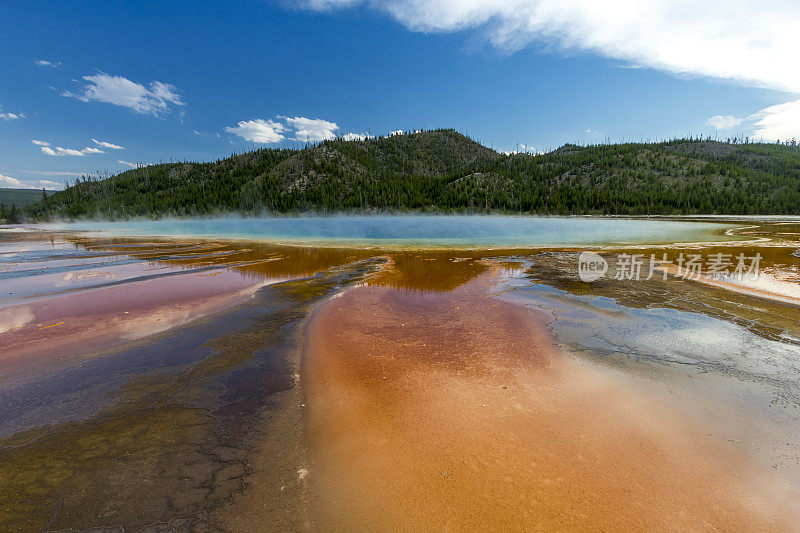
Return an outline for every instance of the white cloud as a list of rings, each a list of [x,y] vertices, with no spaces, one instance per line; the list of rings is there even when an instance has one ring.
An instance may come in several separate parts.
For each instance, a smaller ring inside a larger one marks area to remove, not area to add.
[[[403,135],[404,133],[403,129],[389,132],[388,136]]]
[[[85,172],[57,171],[43,171],[23,170],[19,171],[19,172],[27,174],[46,176],[82,176],[86,174]]]
[[[346,141],[352,141],[356,140],[361,141],[365,140],[368,136],[365,134],[353,133],[352,132],[345,134],[342,138]]]
[[[18,179],[7,176],[0,174],[0,184],[4,187],[18,188],[22,188],[22,182]]]
[[[81,151],[72,149],[66,149],[61,147],[57,147],[54,149],[47,146],[41,147],[41,151],[47,155],[56,156],[70,155],[75,156],[81,156],[85,155]]]
[[[127,166],[131,168],[138,168],[147,165],[137,164],[139,163],[134,163],[122,160],[118,160],[118,163]]]
[[[712,0],[704,2],[691,0],[469,0],[305,0],[306,8],[323,11],[345,7],[366,6],[387,13],[411,30],[430,33],[472,30],[497,49],[509,53],[534,43],[544,48],[572,52],[588,52],[622,61],[626,66],[654,68],[675,74],[708,77],[800,95],[800,69],[790,66],[797,64],[797,51],[800,47],[800,3],[795,0]],[[756,132],[768,138],[780,133],[800,137],[800,122],[792,120],[800,102],[791,102],[761,110],[761,123],[756,123]]]
[[[732,115],[714,116],[708,119],[707,124],[718,130],[729,130],[738,126],[752,130],[751,137],[756,140],[763,140],[767,141],[800,139],[800,99],[768,107],[747,117],[736,117]]]
[[[276,143],[286,139],[282,133],[286,129],[283,124],[270,120],[256,119],[248,121],[241,121],[234,127],[226,127],[225,131],[236,135],[246,140],[258,143]]]
[[[732,115],[717,115],[709,118],[706,123],[711,126],[718,130],[726,130],[731,129],[742,124],[744,119],[736,117]]]
[[[502,153],[506,155],[525,154],[529,154],[538,155],[546,153],[542,150],[538,150],[533,146],[523,144],[519,144],[517,149],[503,151]]]
[[[387,12],[411,30],[425,32],[452,32],[470,29],[479,30],[492,45],[504,51],[515,51],[535,41],[567,50],[583,50],[625,61],[635,66],[651,67],[678,73],[737,80],[779,90],[800,91],[800,70],[786,67],[795,63],[800,21],[800,4],[793,0],[764,0],[758,3],[747,0],[715,0],[699,3],[693,0],[542,0],[396,0],[387,2],[376,0],[307,0],[306,6],[312,9],[329,9],[348,6],[367,5]]]
[[[38,65],[43,67],[58,68],[64,65],[60,62],[41,59],[34,62]]]
[[[24,189],[58,189],[63,186],[59,183],[48,180],[23,180],[0,174],[0,187]]]
[[[51,147],[50,143],[43,141],[33,140],[32,143],[40,147],[41,150],[44,154],[52,156],[76,156],[80,157],[85,155],[94,154],[101,154],[106,152],[94,147],[87,147],[80,150],[60,147],[59,146]]]
[[[2,112],[2,107],[0,107],[0,120],[6,121],[20,119],[25,117],[24,113]]]
[[[521,150],[525,153],[534,154],[543,154],[546,153],[542,150],[537,149],[533,146],[522,144],[520,146]]]
[[[334,132],[340,128],[336,123],[320,119],[311,119],[303,117],[297,117],[289,118],[284,118],[289,127],[295,130],[294,140],[305,142],[315,142],[332,139],[336,137]]]
[[[797,100],[769,107],[761,111],[754,116],[754,121],[755,128],[753,133],[753,137],[774,140],[800,139],[800,100]]]
[[[305,4],[307,8],[322,11],[326,11],[341,7],[348,7],[352,5],[363,3],[361,0],[306,0]]]
[[[63,92],[61,96],[74,97],[85,102],[96,101],[108,103],[128,108],[139,113],[157,115],[170,111],[172,105],[185,105],[180,95],[175,92],[176,88],[172,85],[156,81],[151,82],[148,87],[130,80],[124,77],[110,75],[102,73],[82,77],[86,84],[76,93],[68,91]]]
[[[92,138],[91,140],[97,145],[104,148],[116,150],[122,150],[125,148],[123,147],[118,145],[103,141],[95,140],[97,139]]]
[[[247,140],[258,143],[278,143],[289,138],[303,142],[317,142],[336,138],[335,132],[340,128],[336,123],[321,119],[312,119],[304,117],[287,117],[279,116],[274,119],[258,119],[238,122],[235,127],[226,127],[224,131],[234,134]],[[289,136],[288,132],[293,132]]]

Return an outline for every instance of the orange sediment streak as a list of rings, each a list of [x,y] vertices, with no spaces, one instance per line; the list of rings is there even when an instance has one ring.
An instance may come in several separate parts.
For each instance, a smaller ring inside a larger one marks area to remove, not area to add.
[[[59,326],[65,323],[62,321],[49,325],[40,327],[39,330],[42,330],[58,326]]]
[[[308,439],[312,461],[310,469],[312,512],[320,529],[359,530],[587,530],[709,530],[791,530],[797,513],[787,495],[767,483],[770,478],[725,443],[711,441],[705,429],[696,427],[621,377],[565,356],[555,345],[546,324],[550,316],[487,296],[486,275],[453,292],[414,294],[387,288],[359,287],[319,307],[309,327],[309,343],[304,376]]]

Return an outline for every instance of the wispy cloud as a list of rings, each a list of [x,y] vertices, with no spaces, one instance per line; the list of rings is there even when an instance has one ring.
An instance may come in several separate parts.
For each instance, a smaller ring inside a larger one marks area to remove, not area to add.
[[[24,113],[20,113],[4,112],[2,110],[2,106],[0,106],[0,120],[6,121],[20,119],[25,117]]]
[[[752,132],[752,137],[756,139],[771,140],[787,140],[800,138],[800,131],[798,127],[800,123],[800,100],[771,106],[746,117],[738,117],[731,115],[709,117],[707,124],[720,131],[741,127]]]
[[[44,171],[26,170],[22,170],[18,172],[26,174],[45,176],[82,176],[86,174],[85,172],[61,171]]]
[[[56,61],[41,59],[38,60],[34,63],[39,66],[53,68],[59,68],[63,66],[63,63]]]
[[[785,140],[795,138],[800,138],[800,100],[797,100],[769,107],[760,111],[753,116],[755,129],[753,133],[754,137],[775,140]]]
[[[123,147],[118,145],[103,141],[100,141],[96,139],[92,138],[91,140],[97,145],[104,148],[116,150],[122,150],[125,148]]]
[[[305,0],[305,7],[314,10],[323,11],[327,11],[338,8],[345,7],[349,7],[358,4],[365,4],[369,3],[362,0]]]
[[[800,69],[790,67],[797,63],[797,52],[800,42],[797,29],[800,25],[800,4],[795,0],[738,0],[698,2],[694,0],[611,0],[600,2],[592,0],[347,0],[305,0],[305,8],[322,11],[340,8],[367,7],[386,13],[413,31],[435,33],[470,31],[503,53],[511,53],[529,45],[567,52],[587,52],[619,60],[626,66],[652,68],[680,75],[707,77],[794,94],[800,99]],[[800,121],[794,120],[800,104],[799,100],[761,110],[764,119],[756,125],[755,133],[770,138],[793,136],[800,137]]]
[[[636,66],[652,67],[673,72],[736,80],[774,89],[800,91],[800,71],[786,67],[795,63],[800,6],[795,0],[766,0],[759,2],[744,0],[714,1],[699,3],[693,0],[611,0],[603,2],[591,0],[395,0],[388,2],[376,0],[307,0],[306,5],[313,10],[365,5],[388,13],[411,30],[423,32],[451,32],[476,29],[494,46],[504,51],[512,52],[535,42],[568,50],[585,50],[628,62]]]
[[[60,147],[56,147],[52,148],[48,146],[41,147],[41,151],[47,155],[54,156],[63,156],[67,155],[72,156],[82,156],[86,155],[82,151],[78,150]]]
[[[132,81],[122,76],[109,75],[102,72],[94,75],[83,76],[84,85],[76,92],[68,91],[63,92],[62,96],[73,97],[85,102],[95,101],[107,103],[128,108],[138,113],[157,116],[170,111],[173,106],[181,106],[185,104],[173,85],[156,81],[151,82],[148,86]]]
[[[136,163],[130,162],[123,160],[118,160],[117,162],[122,165],[127,166],[132,169],[139,168],[147,166],[151,166],[150,165],[149,163]]]
[[[22,180],[6,175],[0,174],[0,187],[23,189],[41,189],[43,188],[53,190],[62,188],[62,184],[49,180]]]
[[[40,147],[42,153],[52,156],[75,156],[79,157],[92,154],[100,154],[105,153],[104,151],[94,147],[87,147],[80,149],[65,148],[58,146],[53,146],[48,142],[34,139],[30,142],[35,145]]]

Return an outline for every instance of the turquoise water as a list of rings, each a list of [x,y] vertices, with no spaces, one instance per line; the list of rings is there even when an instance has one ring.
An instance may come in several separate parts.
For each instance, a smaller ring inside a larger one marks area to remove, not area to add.
[[[397,246],[518,247],[660,243],[728,240],[723,231],[731,225],[707,222],[575,217],[448,216],[334,216],[330,217],[232,218],[206,219],[168,219],[153,221],[109,222],[89,222],[47,225],[49,229],[82,231],[117,236],[184,237],[225,238],[294,243],[319,243]]]

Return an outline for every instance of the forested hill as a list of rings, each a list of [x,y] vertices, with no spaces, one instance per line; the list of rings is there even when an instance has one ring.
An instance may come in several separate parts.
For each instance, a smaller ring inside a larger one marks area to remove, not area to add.
[[[416,210],[430,212],[512,212],[554,214],[800,214],[800,150],[797,146],[688,140],[644,144],[630,143],[582,147],[569,144],[545,155],[500,154],[452,130],[437,130],[356,141],[332,140],[302,149],[262,149],[210,163],[170,163],[137,168],[103,180],[84,178],[26,209],[28,218],[105,216],[112,217],[215,214],[229,212],[249,214],[268,212],[367,212]]]
[[[5,206],[9,208],[13,205],[17,207],[22,207],[30,205],[42,199],[42,191],[40,190],[0,188],[0,206]]]

